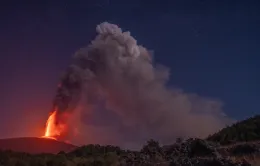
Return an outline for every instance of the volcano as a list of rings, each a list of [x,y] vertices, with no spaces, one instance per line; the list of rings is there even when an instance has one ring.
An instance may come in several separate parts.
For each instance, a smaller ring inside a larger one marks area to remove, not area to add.
[[[32,154],[47,153],[57,154],[58,153],[61,151],[68,152],[73,150],[78,147],[77,146],[67,143],[59,141],[52,139],[47,138],[27,137],[24,137],[20,138],[16,138],[0,139],[0,149],[3,150],[11,150],[17,152],[24,152]]]

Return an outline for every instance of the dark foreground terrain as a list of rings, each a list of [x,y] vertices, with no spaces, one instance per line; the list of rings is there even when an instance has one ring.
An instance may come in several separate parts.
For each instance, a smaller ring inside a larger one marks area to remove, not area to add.
[[[140,151],[131,151],[123,150],[118,147],[111,146],[89,145],[77,148],[70,152],[60,152],[57,154],[35,154],[23,153],[8,151],[0,151],[0,165],[5,166],[107,166],[173,166],[251,166],[249,158],[255,158],[259,153],[260,146],[257,144],[241,144],[227,147],[223,147],[218,144],[199,139],[190,139],[183,142],[176,142],[175,144],[167,146],[160,146],[158,142],[151,140],[146,143]]]
[[[53,140],[38,138],[21,138],[4,140],[0,140],[0,162],[0,166],[251,166],[260,166],[260,116],[256,116],[254,117],[225,128],[213,135],[205,139],[194,139],[192,138],[184,141],[178,138],[173,145],[161,146],[157,141],[151,140],[146,143],[140,151],[136,151],[124,150],[118,147],[110,146],[90,145],[79,147]],[[12,151],[6,149],[8,149],[14,150]]]

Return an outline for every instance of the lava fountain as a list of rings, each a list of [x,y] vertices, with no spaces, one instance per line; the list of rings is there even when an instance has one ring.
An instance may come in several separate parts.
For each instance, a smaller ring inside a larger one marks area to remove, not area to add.
[[[65,125],[63,124],[58,124],[57,121],[57,111],[55,108],[54,111],[51,112],[47,120],[45,129],[45,133],[43,137],[44,138],[48,138],[57,140],[58,137],[63,133],[65,129]]]

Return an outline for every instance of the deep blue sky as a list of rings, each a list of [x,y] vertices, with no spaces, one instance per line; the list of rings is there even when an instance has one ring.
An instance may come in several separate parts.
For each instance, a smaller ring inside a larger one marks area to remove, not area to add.
[[[103,21],[107,21],[117,24],[125,30],[129,30],[139,43],[155,52],[155,62],[163,64],[171,68],[171,76],[170,85],[181,87],[187,92],[196,93],[203,96],[220,99],[225,103],[224,110],[230,116],[236,119],[243,119],[260,112],[260,76],[260,0],[253,0],[150,0],[103,0],[55,1],[47,0],[42,3],[38,1],[33,1],[26,3],[11,3],[1,4],[0,17],[0,72],[1,76],[0,89],[0,105],[1,109],[0,124],[0,137],[32,135],[38,134],[39,130],[47,117],[55,91],[56,85],[62,72],[70,62],[71,55],[79,48],[88,44],[95,34],[95,26]]]

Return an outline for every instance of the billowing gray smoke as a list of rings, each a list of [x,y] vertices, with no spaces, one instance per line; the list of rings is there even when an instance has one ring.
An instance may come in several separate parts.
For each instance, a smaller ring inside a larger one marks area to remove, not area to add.
[[[195,94],[188,94],[179,89],[171,89],[166,87],[166,83],[169,77],[169,70],[165,67],[161,65],[156,67],[152,65],[152,59],[151,52],[145,48],[137,44],[137,42],[130,34],[130,32],[123,32],[118,26],[104,22],[97,26],[96,30],[98,34],[94,40],[85,48],[80,49],[73,58],[73,62],[63,77],[53,106],[57,107],[59,113],[66,112],[72,112],[73,117],[70,123],[68,123],[71,130],[77,128],[78,132],[77,136],[73,138],[72,142],[84,144],[89,143],[112,144],[117,144],[123,146],[138,146],[148,139],[153,138],[165,143],[169,143],[174,141],[176,137],[203,137],[216,131],[227,124],[229,120],[222,111],[222,103],[218,101],[201,97]]]

